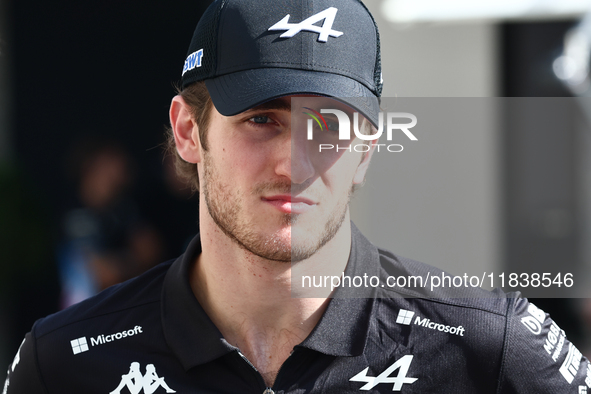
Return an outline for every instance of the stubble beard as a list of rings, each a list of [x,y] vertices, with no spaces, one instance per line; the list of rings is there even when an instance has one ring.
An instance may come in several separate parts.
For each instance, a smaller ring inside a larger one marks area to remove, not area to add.
[[[259,257],[273,261],[295,263],[309,258],[333,238],[341,227],[346,216],[352,188],[337,204],[325,224],[322,232],[317,239],[295,242],[290,231],[290,242],[286,244],[285,237],[278,234],[264,235],[256,232],[252,225],[245,217],[243,208],[239,202],[243,200],[243,195],[237,190],[233,192],[229,186],[221,181],[211,155],[205,151],[203,167],[204,172],[201,186],[209,214],[214,222],[227,237],[243,249]],[[251,190],[250,195],[260,196],[264,193],[272,192],[280,194],[292,192],[292,184],[279,181],[269,181],[257,185]],[[299,214],[283,214],[281,221],[284,226],[293,226],[298,222]]]

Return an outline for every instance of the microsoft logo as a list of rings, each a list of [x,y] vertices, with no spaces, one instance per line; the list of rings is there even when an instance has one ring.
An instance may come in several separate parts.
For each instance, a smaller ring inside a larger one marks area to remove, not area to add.
[[[401,308],[397,317],[396,323],[406,325],[410,325],[412,317],[414,316],[415,312],[413,311],[406,310],[402,309]]]
[[[81,353],[81,352],[85,352],[89,350],[86,337],[82,337],[74,340],[71,340],[71,344],[72,350],[74,355]]]

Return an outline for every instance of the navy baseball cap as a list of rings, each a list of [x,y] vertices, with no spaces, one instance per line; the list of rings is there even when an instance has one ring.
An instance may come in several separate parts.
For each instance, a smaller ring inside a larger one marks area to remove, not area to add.
[[[382,88],[379,35],[374,19],[361,0],[218,0],[210,5],[196,27],[182,72],[182,89],[192,83],[204,80],[216,109],[225,116],[235,115],[272,99],[292,94],[312,94],[337,98],[357,110],[378,128],[379,102]]]

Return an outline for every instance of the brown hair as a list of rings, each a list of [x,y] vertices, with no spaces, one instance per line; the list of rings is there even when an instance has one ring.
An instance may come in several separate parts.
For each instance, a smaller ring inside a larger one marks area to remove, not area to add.
[[[181,90],[177,89],[178,94],[181,96],[189,107],[191,115],[196,122],[199,128],[199,137],[202,148],[207,151],[208,150],[207,139],[207,133],[209,125],[212,107],[212,101],[204,82],[200,81],[192,84]],[[194,192],[199,190],[199,179],[198,175],[197,164],[187,162],[181,158],[176,148],[174,134],[171,126],[167,130],[166,153],[174,157],[174,163],[177,173],[191,188]]]

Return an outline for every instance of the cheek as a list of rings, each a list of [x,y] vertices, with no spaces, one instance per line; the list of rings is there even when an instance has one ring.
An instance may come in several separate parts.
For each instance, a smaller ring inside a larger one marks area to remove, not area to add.
[[[269,156],[268,152],[264,152],[260,147],[257,150],[242,140],[238,139],[233,142],[229,142],[216,146],[216,155],[218,159],[216,161],[224,172],[229,178],[238,180],[254,178],[258,174],[262,173],[264,168],[269,165]]]
[[[329,183],[336,193],[341,194],[349,191],[350,189],[356,172],[362,157],[362,153],[352,152],[345,152],[339,159],[325,174],[325,181]]]

